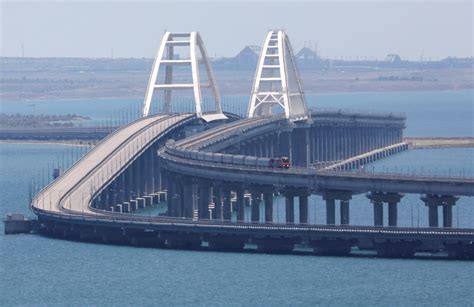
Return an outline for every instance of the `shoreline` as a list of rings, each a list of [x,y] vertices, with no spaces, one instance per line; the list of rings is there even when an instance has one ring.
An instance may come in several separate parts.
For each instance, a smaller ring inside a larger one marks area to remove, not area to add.
[[[325,91],[306,91],[305,95],[316,97],[329,95],[327,96],[336,95],[366,94],[393,93],[401,93],[406,92],[410,93],[437,92],[452,92],[473,91],[474,87],[469,88],[439,88],[435,89],[419,88],[402,88],[398,90],[370,89],[359,90]],[[0,103],[33,102],[41,103],[55,101],[67,102],[68,101],[72,102],[94,100],[106,101],[109,100],[114,100],[114,102],[118,100],[128,101],[133,100],[141,101],[145,98],[137,96],[103,96],[85,95],[82,97],[53,97],[55,96],[47,97],[23,98],[2,97],[0,93]],[[250,92],[246,93],[233,93],[221,96],[234,97],[250,96]]]
[[[455,148],[474,148],[474,137],[405,137],[404,142],[408,143],[410,149],[432,149]]]
[[[89,141],[75,140],[0,140],[0,144],[16,144],[20,145],[25,144],[31,144],[52,145],[59,145],[78,146],[78,147],[91,145],[94,146],[96,145],[98,141],[93,141],[87,142]]]
[[[407,137],[402,140],[408,144],[410,149],[433,149],[456,148],[474,148],[474,137]],[[67,140],[12,140],[4,139],[0,140],[0,144],[44,144],[57,145],[82,146],[86,146],[90,145],[95,146],[100,140],[87,141],[81,140],[73,140],[75,139]]]

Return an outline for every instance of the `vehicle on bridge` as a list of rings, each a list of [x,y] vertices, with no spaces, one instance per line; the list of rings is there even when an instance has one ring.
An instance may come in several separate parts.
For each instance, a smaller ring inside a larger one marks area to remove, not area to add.
[[[282,157],[280,158],[271,158],[269,161],[269,167],[274,168],[283,168],[287,169],[290,168],[291,163],[289,158],[287,157]]]

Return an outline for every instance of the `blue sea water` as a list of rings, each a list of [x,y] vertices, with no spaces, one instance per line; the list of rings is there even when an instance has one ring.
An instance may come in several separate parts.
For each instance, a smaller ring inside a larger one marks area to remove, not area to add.
[[[474,89],[456,91],[400,92],[375,92],[320,94],[307,96],[308,107],[323,109],[337,109],[365,112],[390,113],[404,113],[407,117],[407,126],[404,136],[474,136]],[[140,109],[141,99],[91,99],[87,100],[19,101],[0,101],[0,112],[11,114],[19,113],[26,114],[74,114],[91,117],[91,122],[83,124],[87,125],[109,120],[115,117],[119,118],[136,114]],[[247,111],[248,96],[223,96],[223,109],[242,115]],[[190,111],[191,104],[184,98],[179,98],[183,111]]]
[[[446,305],[468,306],[472,304],[473,267],[471,262],[434,260],[394,260],[367,258],[352,258],[181,251],[113,246],[65,241],[34,235],[4,236],[2,223],[0,227],[0,305],[155,305],[317,305]],[[62,154],[70,155],[74,149],[67,145],[27,144],[5,144],[0,144],[0,215],[4,217],[7,212],[20,212],[32,217],[28,207],[28,182],[42,168]],[[373,163],[380,172],[389,169],[395,163],[410,165],[415,160],[420,167],[418,156],[423,155],[423,166],[439,165],[447,157],[466,157],[472,166],[468,167],[460,160],[451,160],[451,169],[465,169],[465,174],[473,176],[474,149],[444,149],[440,150],[413,150]],[[427,212],[418,195],[406,195],[399,207],[400,226],[427,226]],[[351,224],[372,224],[372,211],[369,202],[362,194],[354,197],[350,204]],[[474,227],[474,205],[471,198],[460,198],[454,212],[454,226]],[[313,197],[310,203],[310,219],[319,223],[324,223],[325,208],[320,197]],[[275,218],[283,219],[284,203],[280,198],[276,203]]]
[[[473,306],[473,262],[436,260],[394,260],[370,258],[353,258],[182,251],[114,246],[64,241],[35,235],[4,236],[2,223],[0,227],[0,305],[154,305],[372,305],[440,305]],[[0,143],[0,214],[3,218],[7,212],[20,212],[32,216],[28,208],[28,182],[59,158],[61,164],[69,164],[83,152],[85,148],[54,144],[20,144]],[[373,163],[374,171],[384,172],[388,171],[425,173],[430,169],[440,175],[474,176],[474,149],[437,149],[433,150],[412,150]],[[399,224],[403,226],[427,226],[427,212],[418,195],[406,195],[399,207]],[[451,92],[447,100],[464,105],[464,119],[449,128],[445,135],[467,135],[472,134],[472,95],[470,105],[455,100],[458,96],[462,102],[466,93]],[[351,224],[372,224],[372,208],[363,194],[352,198],[350,206]],[[461,227],[474,227],[474,206],[472,198],[461,198],[453,211],[454,225]],[[320,198],[314,196],[310,201],[310,220],[317,223],[324,223],[325,209]],[[108,111],[107,104],[117,107],[129,105],[130,101],[119,102],[97,101],[78,108],[77,112],[88,112],[103,104],[103,112]],[[41,102],[45,107],[44,113],[55,111],[66,102]],[[315,98],[322,104],[335,105],[331,100],[343,99],[344,95]],[[281,199],[276,201],[275,219],[284,217],[283,203]],[[433,116],[425,118],[425,125],[442,120],[442,114],[430,112]],[[423,120],[413,134],[423,136]],[[431,101],[438,94],[430,93],[423,101]],[[445,115],[454,116],[457,111],[446,110]],[[70,108],[66,108],[69,113],[77,113]]]

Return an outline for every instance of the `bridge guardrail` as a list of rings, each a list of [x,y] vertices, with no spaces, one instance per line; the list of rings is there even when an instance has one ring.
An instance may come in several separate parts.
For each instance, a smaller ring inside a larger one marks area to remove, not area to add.
[[[324,174],[324,173],[343,176],[373,177],[399,179],[409,179],[409,178],[421,180],[446,181],[452,181],[454,185],[458,181],[474,184],[474,177],[465,176],[449,176],[433,174],[434,175],[420,175],[415,172],[409,173],[404,174],[402,173],[383,171],[382,172],[372,171],[366,169],[362,170],[358,169],[349,171],[344,171],[333,169],[328,169],[324,170],[320,169],[316,171],[320,174]]]
[[[474,238],[474,229],[464,228],[451,228],[407,227],[399,227],[352,225],[333,225],[282,223],[238,222],[215,220],[194,220],[190,218],[185,218],[165,217],[161,216],[157,217],[151,217],[133,214],[103,211],[104,214],[100,215],[87,214],[81,215],[70,214],[66,217],[71,220],[95,222],[118,223],[122,222],[131,225],[165,225],[174,226],[179,225],[192,228],[201,227],[226,228],[243,229],[249,230],[256,229],[261,229],[279,231],[291,231],[316,232],[320,231],[333,232],[365,233],[380,234],[397,234],[408,235],[437,236],[441,235],[448,236],[468,236]],[[60,219],[64,219],[64,214],[56,213],[41,209],[35,207],[35,211],[40,215]]]

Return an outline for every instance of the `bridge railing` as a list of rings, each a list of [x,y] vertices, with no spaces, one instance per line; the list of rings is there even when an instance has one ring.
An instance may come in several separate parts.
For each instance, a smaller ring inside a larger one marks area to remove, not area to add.
[[[428,179],[447,180],[445,181],[454,180],[470,181],[474,182],[474,176],[468,174],[462,171],[459,171],[459,175],[455,175],[454,170],[452,174],[449,170],[444,174],[440,174],[435,172],[426,174],[422,172],[421,173],[417,172],[415,168],[410,168],[404,169],[400,168],[399,171],[395,170],[391,171],[389,169],[377,170],[373,167],[366,167],[362,168],[346,171],[335,169],[323,169],[317,170],[318,173],[328,173],[341,175],[346,176],[368,176],[373,177],[378,176],[382,178],[409,178],[426,180]]]
[[[335,225],[319,224],[262,222],[242,221],[243,222],[218,219],[208,220],[196,220],[191,218],[158,216],[148,216],[126,213],[104,211],[102,215],[91,214],[75,215],[70,215],[66,218],[72,221],[97,223],[99,222],[112,223],[116,224],[122,222],[128,225],[135,225],[144,227],[153,226],[176,226],[191,227],[195,229],[199,227],[206,227],[218,229],[228,229],[232,228],[249,230],[262,228],[266,230],[303,232],[312,231],[341,232],[345,231],[352,232],[367,232],[374,235],[381,234],[398,234],[421,235],[428,236],[433,235],[460,236],[474,236],[474,229],[470,228],[445,228],[382,226],[350,225]],[[35,212],[44,216],[64,220],[64,214],[52,212],[46,210],[35,208]]]

